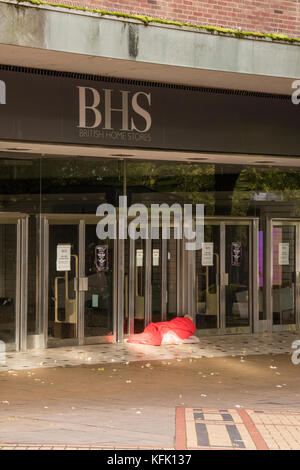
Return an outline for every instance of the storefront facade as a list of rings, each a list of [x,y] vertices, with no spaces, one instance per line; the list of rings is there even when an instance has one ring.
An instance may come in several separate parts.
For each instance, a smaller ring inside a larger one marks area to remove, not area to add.
[[[71,74],[44,70],[2,66],[0,71],[1,89],[0,121],[1,211],[0,217],[1,271],[0,339],[11,350],[104,342],[123,341],[129,334],[141,331],[149,322],[165,320],[188,313],[193,316],[199,335],[248,333],[300,328],[300,252],[300,210],[299,187],[300,183],[298,134],[300,115],[289,96],[221,89],[210,89]],[[161,221],[158,238],[132,239],[128,237],[99,240],[97,226],[101,218],[97,208],[102,204],[111,204],[119,218],[119,196],[126,196],[128,207],[142,203],[149,211],[153,204],[184,207],[188,205],[204,207],[204,236],[200,248],[186,250],[186,238],[174,238],[175,225],[171,217],[170,239],[163,239]]]

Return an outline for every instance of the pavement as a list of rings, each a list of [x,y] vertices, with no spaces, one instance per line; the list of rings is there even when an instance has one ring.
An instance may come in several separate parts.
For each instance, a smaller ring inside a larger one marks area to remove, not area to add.
[[[261,355],[291,353],[291,346],[294,341],[300,339],[300,332],[294,331],[272,333],[231,335],[205,337],[201,337],[199,344],[186,344],[154,346],[124,343],[89,345],[90,346],[63,347],[38,350],[29,350],[25,352],[9,352],[0,355],[0,371],[26,370],[38,368],[51,368],[59,366],[74,366],[90,364],[100,364],[128,362],[185,358],[208,358],[241,355]]]
[[[128,345],[120,345],[123,349],[116,348],[119,356],[118,361],[113,347],[102,362],[94,351],[104,346],[69,348],[69,355],[80,354],[75,365],[65,358],[63,363],[52,363],[51,354],[58,354],[59,350],[45,350],[40,362],[50,361],[45,365],[31,364],[29,360],[25,369],[17,365],[17,353],[12,353],[10,360],[16,362],[0,372],[0,449],[140,449],[156,449],[227,448],[260,448],[263,442],[267,448],[290,449],[300,449],[300,366],[291,362],[291,342],[298,338],[296,333],[269,337],[262,335],[254,341],[251,337],[206,338],[199,344],[171,347],[165,349],[155,348],[156,353],[146,347],[135,352],[137,359]],[[268,349],[268,353],[255,354],[254,345],[259,339]],[[132,353],[134,360],[126,360]],[[103,345],[107,348],[115,345]]]

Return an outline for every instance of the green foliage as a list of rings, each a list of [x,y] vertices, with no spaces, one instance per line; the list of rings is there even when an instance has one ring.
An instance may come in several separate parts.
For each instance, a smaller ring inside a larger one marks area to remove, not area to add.
[[[284,201],[293,201],[300,212],[300,174],[299,170],[294,170],[282,168],[260,168],[253,166],[251,167],[247,167],[241,172],[235,187],[232,203],[232,215],[239,216],[246,216],[254,194],[259,192],[270,193],[280,193],[282,196]]]

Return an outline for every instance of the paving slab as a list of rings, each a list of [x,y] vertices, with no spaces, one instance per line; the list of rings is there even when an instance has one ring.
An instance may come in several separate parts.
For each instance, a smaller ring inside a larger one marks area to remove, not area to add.
[[[213,358],[231,356],[242,356],[276,354],[284,354],[293,352],[291,348],[293,341],[300,339],[300,331],[289,331],[283,332],[269,333],[201,337],[199,344],[188,344],[153,346],[124,343],[104,344],[84,346],[64,347],[22,352],[8,352],[0,362],[0,371],[11,371],[37,369],[43,369],[57,367],[79,366],[89,364],[100,364],[121,363],[143,361],[195,358]]]

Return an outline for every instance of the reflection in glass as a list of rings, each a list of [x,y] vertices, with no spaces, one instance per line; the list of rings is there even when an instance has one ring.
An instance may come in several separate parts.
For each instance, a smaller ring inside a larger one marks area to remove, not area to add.
[[[85,317],[85,337],[98,336],[112,336],[113,332],[113,240],[106,239],[105,241],[99,240],[96,233],[96,229],[95,225],[86,225],[86,246],[85,273],[88,280],[88,289],[85,293],[84,313]],[[97,262],[97,256],[101,258]]]
[[[17,229],[15,224],[1,224],[0,227],[0,340],[6,343],[15,343],[15,320],[16,298],[16,261],[17,239]]]
[[[291,324],[295,323],[295,286],[294,282],[295,276],[295,231],[296,227],[292,225],[287,225],[285,226],[278,226],[273,227],[273,282],[272,289],[273,311],[273,321],[274,325],[278,325]]]
[[[77,293],[75,290],[74,280],[78,277],[78,225],[50,225],[49,230],[49,293],[48,316],[48,335],[50,342],[53,338],[58,339],[73,338],[77,338],[78,310],[78,302]],[[71,245],[70,270],[56,270],[61,269],[57,264],[57,245]]]
[[[225,269],[227,274],[226,285],[225,289],[226,293],[226,327],[242,327],[249,326],[249,239],[249,227],[245,225],[228,225],[226,228],[226,254],[225,252],[226,262]]]
[[[158,322],[162,321],[162,244],[161,240],[152,240],[152,274],[151,281],[152,303],[152,322]]]
[[[145,240],[139,239],[135,241],[135,291],[134,314],[134,332],[139,333],[144,330],[145,308]]]
[[[174,231],[172,228],[171,233],[171,238],[167,242],[167,320],[171,320],[173,318],[177,316],[177,255],[177,240],[174,239]]]
[[[219,287],[220,261],[220,254],[219,250],[220,238],[219,226],[207,225],[205,227],[204,237],[205,243],[211,244],[206,246],[205,254],[203,251],[204,247],[200,250],[196,251],[196,304],[197,308],[196,315],[196,327],[199,329],[206,329],[219,328],[220,324],[219,305],[220,296]]]

